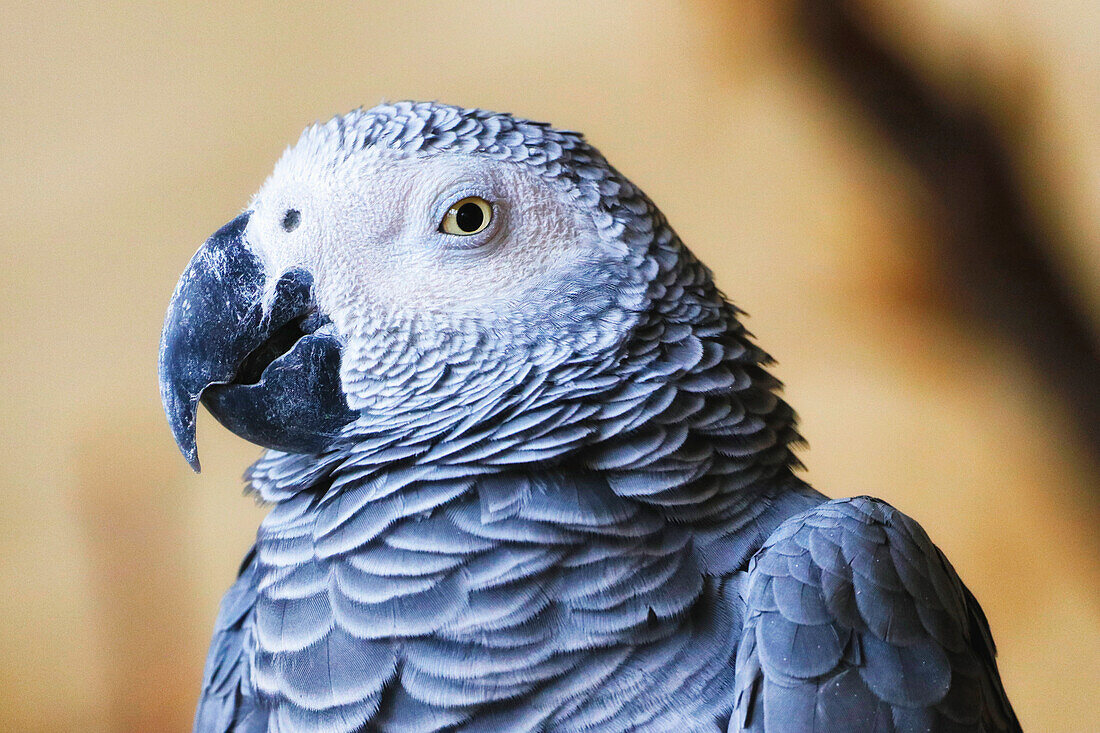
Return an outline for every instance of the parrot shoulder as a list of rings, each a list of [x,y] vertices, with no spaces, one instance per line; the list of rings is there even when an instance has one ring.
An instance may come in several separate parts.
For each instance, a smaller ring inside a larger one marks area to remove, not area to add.
[[[984,613],[947,560],[916,522],[882,501],[866,497],[830,501],[789,518],[775,530],[751,560],[744,589],[745,619],[737,654],[732,731],[832,731],[836,730],[1019,731],[1019,725],[1004,692],[995,661],[995,649]]]

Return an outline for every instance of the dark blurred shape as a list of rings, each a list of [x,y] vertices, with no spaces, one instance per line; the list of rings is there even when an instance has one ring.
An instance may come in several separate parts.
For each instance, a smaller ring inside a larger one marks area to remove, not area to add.
[[[989,114],[977,104],[956,104],[939,93],[876,33],[857,3],[827,0],[795,0],[794,29],[814,59],[872,122],[917,174],[935,204],[929,211],[937,230],[934,272],[958,316],[976,322],[1018,351],[1063,404],[1064,412],[1076,422],[1083,447],[1100,466],[1100,343],[1055,263],[1054,237],[1037,223],[1010,155]]]

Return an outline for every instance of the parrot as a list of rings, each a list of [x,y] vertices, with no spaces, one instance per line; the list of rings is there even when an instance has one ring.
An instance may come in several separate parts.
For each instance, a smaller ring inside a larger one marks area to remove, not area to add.
[[[199,402],[228,430],[266,450],[245,476],[247,490],[269,509],[218,611],[193,728],[198,732],[505,731],[1020,731],[1001,680],[989,623],[975,598],[920,524],[882,500],[866,496],[830,500],[801,477],[800,428],[763,351],[706,267],[685,246],[656,205],[577,132],[482,109],[409,101],[363,108],[311,125],[284,154],[243,212],[212,235],[187,264],[168,303],[157,368],[164,411],[179,449],[197,472],[196,418]]]

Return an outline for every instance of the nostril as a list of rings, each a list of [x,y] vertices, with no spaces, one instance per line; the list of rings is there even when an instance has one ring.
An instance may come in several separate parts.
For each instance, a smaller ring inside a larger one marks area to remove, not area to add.
[[[287,232],[291,232],[297,228],[300,222],[301,215],[299,211],[295,209],[288,209],[285,213],[282,222],[282,228]]]

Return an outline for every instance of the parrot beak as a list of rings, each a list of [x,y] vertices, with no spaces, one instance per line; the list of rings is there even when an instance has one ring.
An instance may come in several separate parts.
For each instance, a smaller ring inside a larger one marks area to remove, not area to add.
[[[323,450],[354,416],[343,397],[339,376],[340,346],[333,336],[316,332],[328,324],[312,302],[313,277],[301,267],[286,271],[275,284],[274,297],[265,297],[267,281],[263,265],[243,238],[251,212],[241,215],[218,230],[194,256],[178,282],[166,315],[159,354],[159,377],[162,402],[177,445],[192,468],[199,472],[196,438],[197,405],[200,399],[220,422],[236,434],[262,446],[290,452],[307,453]]]

